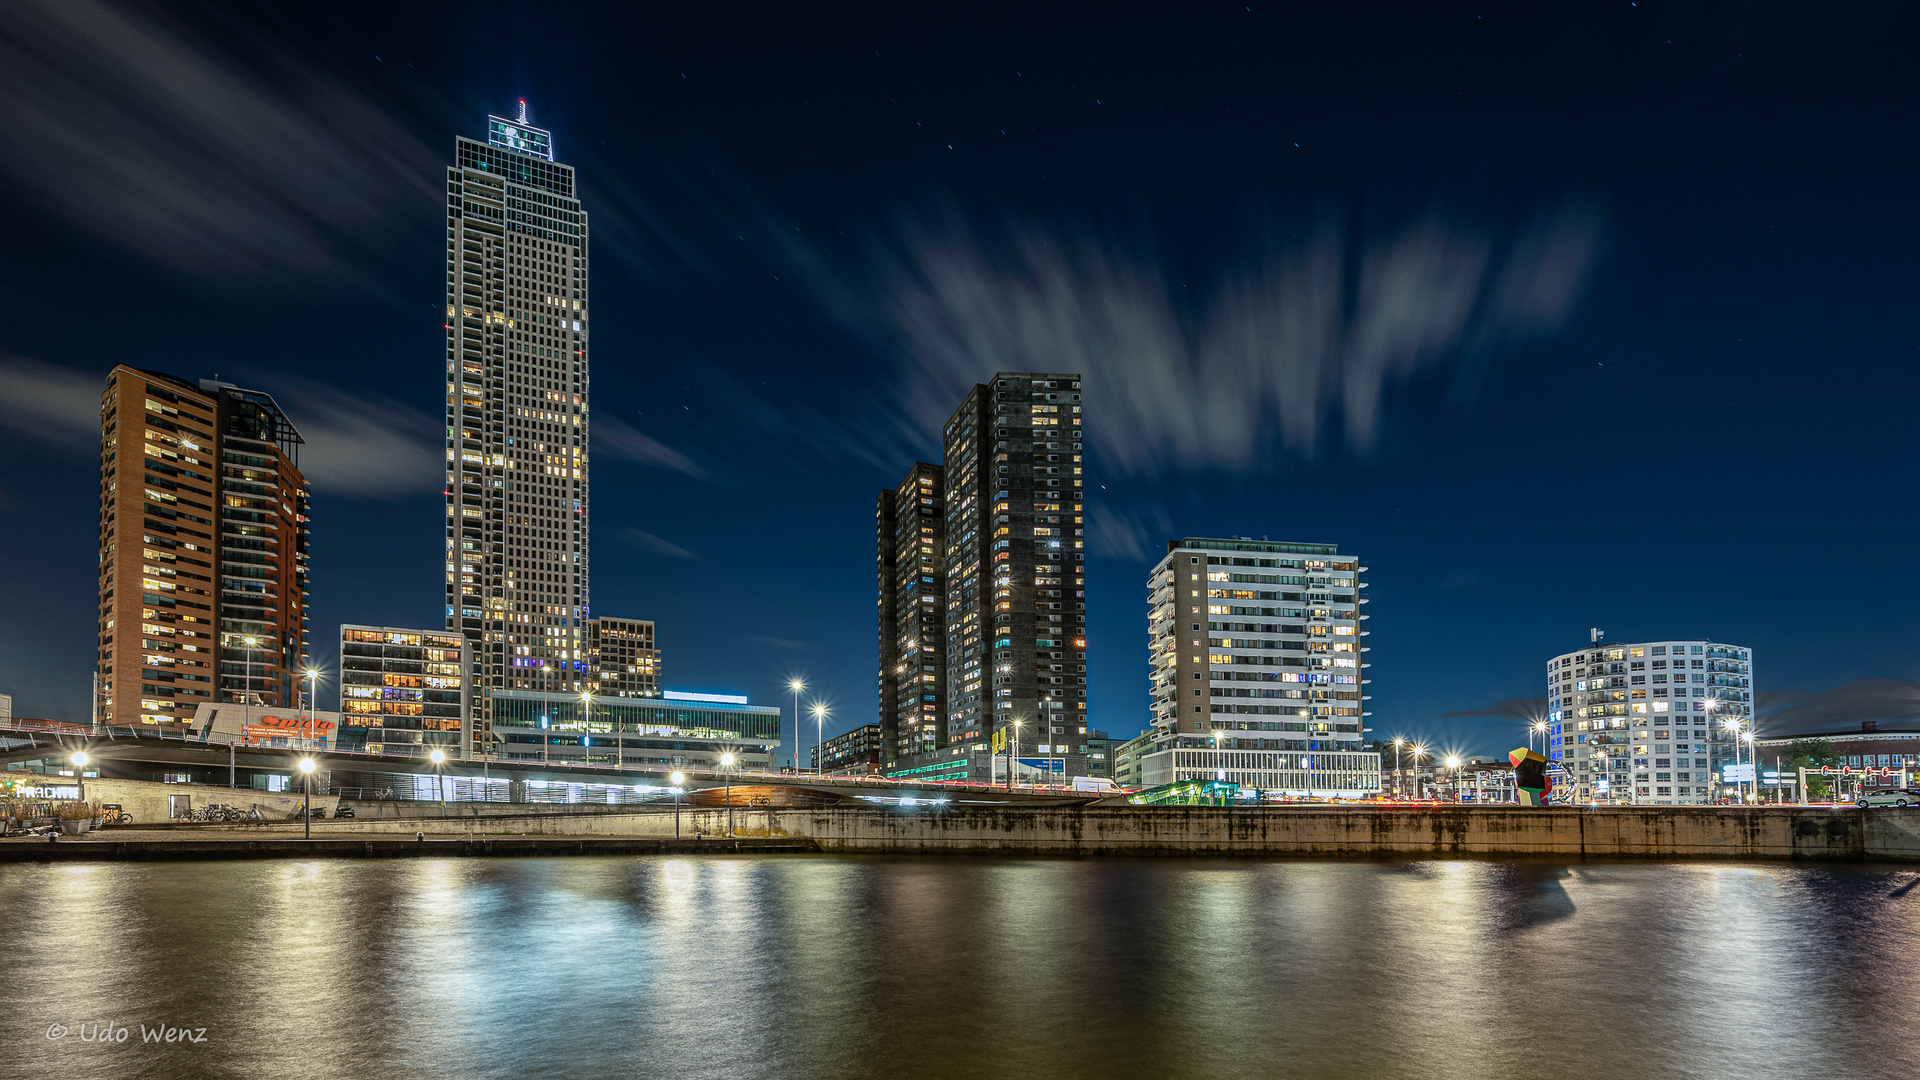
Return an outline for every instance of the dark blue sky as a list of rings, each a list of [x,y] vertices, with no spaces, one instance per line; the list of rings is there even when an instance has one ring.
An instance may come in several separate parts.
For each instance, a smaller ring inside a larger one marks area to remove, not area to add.
[[[1707,636],[1753,646],[1761,689],[1806,691],[1917,675],[1909,406],[1915,397],[1916,16],[1895,4],[1317,5],[902,7],[312,5],[265,19],[249,5],[169,11],[61,1],[0,12],[0,88],[11,123],[0,192],[9,252],[0,265],[1,522],[0,686],[23,715],[84,717],[94,629],[98,383],[114,362],[240,381],[276,394],[306,433],[315,495],[314,651],[329,663],[339,622],[439,625],[442,171],[453,140],[524,97],[580,177],[593,222],[594,602],[598,613],[657,619],[670,686],[775,697],[790,673],[807,676],[843,727],[874,718],[872,496],[938,447],[937,425],[970,383],[1001,369],[1083,370],[1089,395],[1091,719],[1120,735],[1146,720],[1144,573],[1169,537],[1231,534],[1341,543],[1370,566],[1371,728],[1483,753],[1521,742],[1510,719],[1444,716],[1538,693],[1545,660],[1602,625],[1613,639]]]

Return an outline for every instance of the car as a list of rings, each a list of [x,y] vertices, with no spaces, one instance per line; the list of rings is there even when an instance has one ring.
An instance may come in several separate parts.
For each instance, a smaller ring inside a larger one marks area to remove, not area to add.
[[[1920,806],[1920,789],[1896,789],[1872,791],[1859,798],[1856,804],[1863,807],[1878,806]]]

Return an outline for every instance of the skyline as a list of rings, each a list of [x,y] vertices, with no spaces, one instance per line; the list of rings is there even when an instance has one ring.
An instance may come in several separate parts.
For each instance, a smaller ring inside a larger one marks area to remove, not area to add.
[[[1897,558],[1914,514],[1898,503],[1899,401],[1913,391],[1902,249],[1916,225],[1897,193],[1911,164],[1911,116],[1883,104],[1836,128],[1834,97],[1910,79],[1863,27],[1831,14],[1819,87],[1765,46],[1784,29],[1679,22],[1682,59],[1644,58],[1635,134],[1598,153],[1579,62],[1653,49],[1659,28],[1589,16],[1606,33],[1560,77],[1534,63],[1516,74],[1572,119],[1541,129],[1528,106],[1484,103],[1485,76],[1456,75],[1463,105],[1398,105],[1446,128],[1422,137],[1408,114],[1390,126],[1408,159],[1478,125],[1538,141],[1540,153],[1515,153],[1490,134],[1420,170],[1390,163],[1334,120],[1391,120],[1378,97],[1310,121],[1269,97],[1246,123],[1276,149],[1230,151],[1231,116],[1128,70],[1123,43],[1101,36],[1086,56],[997,56],[970,75],[971,103],[915,69],[952,70],[962,45],[914,47],[911,22],[873,27],[875,65],[841,41],[838,80],[779,65],[777,18],[741,46],[772,64],[764,83],[715,89],[690,55],[653,58],[625,85],[600,44],[573,67],[531,56],[457,58],[427,17],[380,19],[375,48],[305,25],[272,74],[221,42],[274,29],[236,17],[195,24],[120,14],[90,48],[98,59],[133,41],[230,89],[264,90],[272,121],[250,118],[251,161],[175,93],[151,104],[189,146],[236,171],[239,189],[195,194],[199,159],[101,118],[161,71],[148,65],[63,101],[15,76],[5,82],[39,173],[77,180],[123,137],[125,189],[73,183],[63,194],[7,165],[7,224],[44,258],[6,270],[19,315],[61,309],[60,296],[103,296],[82,321],[14,318],[0,347],[0,388],[46,391],[0,428],[16,469],[0,486],[0,513],[37,523],[0,541],[18,607],[0,619],[0,680],[25,714],[84,715],[91,570],[73,541],[93,533],[99,387],[113,362],[236,381],[277,395],[302,431],[314,498],[315,656],[342,624],[437,625],[435,367],[437,171],[451,140],[522,97],[580,175],[600,233],[597,610],[655,621],[674,687],[744,691],[770,705],[800,673],[833,705],[831,734],[873,720],[871,496],[914,460],[937,460],[942,405],[995,370],[1084,370],[1089,394],[1090,725],[1124,738],[1148,718],[1141,588],[1161,543],[1194,534],[1337,543],[1370,566],[1373,736],[1420,732],[1480,754],[1508,748],[1512,725],[1457,715],[1530,698],[1547,661],[1602,625],[1616,641],[1708,637],[1751,645],[1774,693],[1841,691],[1910,707],[1917,576]],[[1813,634],[1774,597],[1840,562],[1874,583],[1837,634]],[[1228,28],[1250,46],[1335,32],[1342,17],[1322,14]],[[988,115],[1039,114],[1041,101],[1070,117],[1005,149]],[[68,15],[26,7],[8,17],[16,70],[38,71],[23,43]],[[1826,93],[1819,132],[1763,112],[1795,92]],[[347,186],[327,194],[295,176],[291,131]],[[1878,215],[1869,226],[1807,197],[1841,178]],[[1438,12],[1416,22],[1472,58],[1501,52]],[[1735,175],[1704,175],[1700,149],[1764,137]],[[310,214],[251,197],[284,181],[315,197]],[[1179,71],[1197,78],[1199,30],[1170,44]],[[755,116],[749,99],[785,81],[778,123]],[[1579,492],[1590,484],[1625,509],[1590,515]],[[663,101],[651,126],[635,121],[634,94]],[[1278,508],[1264,521],[1214,510],[1263,502]],[[62,118],[86,133],[64,147],[46,134]],[[1180,169],[1154,163],[1153,148],[1190,150]],[[1489,13],[1523,27],[1577,23]],[[1166,101],[1197,130],[1168,131]],[[1101,186],[1104,167],[1125,167],[1132,181]]]

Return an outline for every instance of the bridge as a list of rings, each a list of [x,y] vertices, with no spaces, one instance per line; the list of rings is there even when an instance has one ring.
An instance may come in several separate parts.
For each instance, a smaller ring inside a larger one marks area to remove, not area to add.
[[[297,737],[284,740],[287,745],[254,745],[212,741],[146,727],[98,726],[50,721],[0,720],[0,769],[21,762],[52,760],[65,764],[77,750],[86,752],[103,779],[156,780],[174,776],[182,782],[250,789],[254,776],[297,777],[296,760],[309,755],[317,761],[326,793],[347,799],[550,804],[668,804],[677,798],[693,806],[826,806],[871,803],[1086,805],[1103,796],[1064,788],[990,786],[960,781],[895,781],[885,777],[681,768],[655,764],[623,766],[454,757],[437,766],[418,756],[305,748]],[[686,781],[676,793],[670,778],[678,770]],[[66,777],[47,777],[49,784],[71,783]]]

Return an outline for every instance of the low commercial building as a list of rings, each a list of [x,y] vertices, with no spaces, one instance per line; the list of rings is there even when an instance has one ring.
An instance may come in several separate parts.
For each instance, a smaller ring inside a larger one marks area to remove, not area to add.
[[[1554,657],[1548,663],[1547,755],[1554,770],[1556,788],[1572,801],[1649,805],[1700,804],[1717,798],[1714,775],[1721,763],[1733,763],[1737,735],[1726,727],[1729,721],[1750,733],[1753,721],[1753,668],[1750,648],[1709,641],[1669,641],[1595,645]]]
[[[1257,746],[1279,740],[1228,738],[1217,739],[1181,734],[1141,757],[1139,786],[1150,787],[1187,780],[1219,780],[1277,795],[1329,799],[1376,797],[1381,791],[1381,756],[1375,752],[1341,749],[1282,750]]]
[[[1121,744],[1112,751],[1112,777],[1119,786],[1125,788],[1139,788],[1144,786],[1142,763],[1143,758],[1171,740],[1172,735],[1155,727]]]
[[[216,704],[201,703],[190,723],[185,737],[203,742],[249,746],[323,750],[340,749],[337,738],[342,717],[340,712],[281,708],[241,704]]]
[[[551,695],[525,690],[498,690],[493,695],[493,730],[497,755],[502,759],[654,769],[663,768],[722,769],[722,755],[731,752],[737,771],[772,771],[780,735],[780,709],[753,705],[743,696],[665,691],[661,698]]]
[[[817,771],[838,774],[867,775],[881,773],[883,740],[882,724],[874,723],[861,726],[827,740],[821,745],[810,748],[812,767]]]

